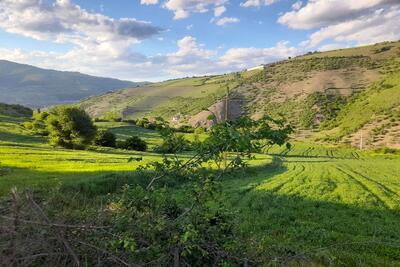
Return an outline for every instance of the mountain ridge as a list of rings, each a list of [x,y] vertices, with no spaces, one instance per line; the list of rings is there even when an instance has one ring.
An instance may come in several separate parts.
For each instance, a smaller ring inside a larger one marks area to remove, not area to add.
[[[26,64],[22,64],[6,60],[0,60],[0,102],[15,104],[20,104],[32,107],[40,107],[74,102],[79,101],[87,97],[107,92],[130,87],[136,87],[147,83],[145,82],[138,82],[125,81],[111,78],[99,77],[71,71],[61,71],[41,68]]]

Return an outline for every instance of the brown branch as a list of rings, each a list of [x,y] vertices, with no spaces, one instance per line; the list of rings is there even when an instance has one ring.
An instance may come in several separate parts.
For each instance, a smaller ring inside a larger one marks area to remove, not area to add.
[[[141,265],[132,264],[128,263],[120,258],[114,255],[110,252],[108,251],[91,244],[78,240],[75,241],[81,244],[89,247],[105,254],[112,258],[113,260],[122,264],[125,266],[132,267],[140,267]]]
[[[19,219],[20,224],[21,223],[32,224],[36,225],[52,227],[65,228],[84,229],[103,229],[112,228],[109,226],[100,226],[80,225],[70,225],[66,224],[50,223],[45,223],[38,221],[34,221],[22,219]],[[14,220],[14,218],[12,217],[0,215],[0,218],[7,220]]]
[[[56,229],[55,234],[58,240],[62,242],[65,248],[71,256],[77,266],[80,266],[80,262],[78,257],[74,251],[72,249],[69,243],[64,237],[62,234],[60,234]],[[35,202],[31,196],[27,194],[27,197],[30,202],[35,209],[36,209],[39,214],[46,222],[46,223],[51,224],[49,219],[39,205]]]

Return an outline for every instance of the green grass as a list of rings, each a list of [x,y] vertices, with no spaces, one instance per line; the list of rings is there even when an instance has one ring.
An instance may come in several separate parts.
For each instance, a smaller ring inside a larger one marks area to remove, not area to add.
[[[304,254],[320,263],[349,266],[400,266],[400,232],[397,227],[400,217],[400,157],[384,157],[367,153],[361,153],[351,149],[319,146],[310,144],[296,143],[293,150],[287,153],[283,150],[277,149],[272,152],[281,163],[280,167],[272,170],[267,169],[256,172],[250,177],[223,182],[228,201],[234,207],[239,209],[238,214],[243,232],[260,240],[263,245],[262,250],[277,257],[282,253],[286,253],[300,256]]]
[[[134,119],[147,116],[154,117],[160,116],[169,119],[178,114],[193,115],[212,105],[225,94],[226,86],[232,89],[238,86],[236,81],[234,75],[221,75],[217,76],[213,76],[190,78],[171,80],[143,87],[127,89],[99,96],[89,98],[80,103],[80,106],[84,108],[95,117],[105,117],[110,114],[114,114],[125,119]]]
[[[225,179],[222,184],[226,204],[236,209],[240,228],[244,236],[257,240],[260,245],[253,248],[255,252],[268,258],[294,256],[300,257],[305,256],[312,262],[324,265],[345,266],[400,266],[400,232],[397,225],[400,220],[400,155],[361,152],[351,148],[319,145],[308,143],[294,142],[292,150],[277,147],[270,150],[270,155],[256,155],[247,172]],[[44,192],[61,184],[65,184],[83,190],[94,190],[103,194],[115,191],[116,187],[136,177],[134,171],[137,166],[146,162],[160,159],[160,155],[150,152],[137,153],[113,149],[101,149],[97,148],[87,151],[78,151],[53,148],[47,145],[44,138],[31,136],[19,124],[24,120],[4,116],[0,118],[0,160],[3,171],[0,177],[0,195],[4,196],[12,187],[27,188],[37,188]],[[126,123],[97,123],[100,128],[110,128],[121,140],[131,135],[139,135],[151,144],[151,149],[161,141],[156,132],[135,127]],[[128,159],[135,156],[143,156],[143,162],[128,163]],[[193,138],[193,134],[186,137]]]
[[[335,119],[325,123],[333,129],[326,133],[323,132],[319,134],[320,136],[327,135],[326,138],[333,140],[336,140],[346,135],[356,131],[376,117],[380,115],[384,115],[386,113],[391,113],[394,108],[400,106],[400,72],[395,72],[394,74],[390,74],[374,84],[367,90],[355,97],[340,111]]]

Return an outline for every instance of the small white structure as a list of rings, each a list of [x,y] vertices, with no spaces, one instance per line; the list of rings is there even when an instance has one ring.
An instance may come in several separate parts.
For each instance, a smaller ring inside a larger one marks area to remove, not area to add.
[[[261,65],[251,68],[247,69],[247,71],[260,70],[264,70],[265,69],[265,65]]]

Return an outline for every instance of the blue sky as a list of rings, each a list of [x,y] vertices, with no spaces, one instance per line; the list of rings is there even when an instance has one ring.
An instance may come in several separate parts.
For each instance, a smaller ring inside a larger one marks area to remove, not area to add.
[[[244,0],[1,0],[0,5],[0,58],[55,69],[77,71],[95,75],[106,76],[139,81],[143,80],[156,81],[171,78],[230,72],[304,53],[313,50],[326,50],[400,39],[400,0],[394,0]]]

